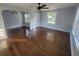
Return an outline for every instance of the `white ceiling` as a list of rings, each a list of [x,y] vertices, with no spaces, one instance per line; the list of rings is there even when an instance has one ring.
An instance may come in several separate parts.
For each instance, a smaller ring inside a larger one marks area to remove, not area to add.
[[[28,8],[32,9],[36,9],[37,5],[37,3],[0,3],[0,5],[6,6],[15,7],[23,9],[30,9]],[[46,10],[51,10],[61,8],[67,7],[76,6],[78,4],[76,3],[43,3],[41,4],[46,4],[49,9]]]

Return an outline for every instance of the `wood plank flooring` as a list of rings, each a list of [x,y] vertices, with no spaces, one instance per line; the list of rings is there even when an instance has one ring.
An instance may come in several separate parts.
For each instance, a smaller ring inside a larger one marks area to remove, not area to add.
[[[50,29],[45,28],[41,27],[39,27],[33,30],[29,30],[25,27],[21,27],[19,28],[8,30],[8,36],[10,36],[6,39],[0,41],[0,55],[5,56],[70,56],[71,54],[70,44],[70,40],[69,33],[64,32]]]

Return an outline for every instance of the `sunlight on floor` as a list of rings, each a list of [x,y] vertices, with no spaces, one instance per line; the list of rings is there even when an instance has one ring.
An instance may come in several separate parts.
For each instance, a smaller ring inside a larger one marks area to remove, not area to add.
[[[47,32],[47,38],[46,36],[47,40],[52,41],[54,40],[54,34],[49,32]]]
[[[2,42],[1,40],[0,47],[0,51],[3,50],[5,50],[8,46],[7,42],[8,41],[4,40]]]
[[[4,38],[5,36],[4,31],[1,27],[0,29],[0,40]]]

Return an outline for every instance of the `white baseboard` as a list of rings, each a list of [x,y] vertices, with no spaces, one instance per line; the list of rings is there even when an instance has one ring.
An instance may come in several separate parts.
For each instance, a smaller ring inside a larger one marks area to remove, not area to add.
[[[24,25],[20,25],[16,26],[6,27],[6,29],[11,29],[23,26]]]
[[[56,28],[44,26],[40,25],[42,27],[44,27],[56,30],[62,31],[70,33],[70,30],[64,29],[64,27],[61,27],[61,28],[57,26]]]
[[[62,26],[61,27],[61,28],[57,26],[55,27],[57,28],[49,27],[40,25],[38,26],[37,25],[34,29],[33,27],[34,30],[36,27],[42,26],[40,27],[44,27],[57,30],[67,32],[71,33],[70,32],[70,30],[68,30]],[[11,29],[23,26],[24,25],[20,25],[16,26],[8,27],[5,29]]]

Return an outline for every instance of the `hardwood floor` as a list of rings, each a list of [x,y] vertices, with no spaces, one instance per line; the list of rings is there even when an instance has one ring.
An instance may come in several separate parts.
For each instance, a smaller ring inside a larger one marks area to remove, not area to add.
[[[70,44],[70,40],[69,33],[64,32],[60,31],[53,30],[41,27],[37,28],[34,30],[28,30],[27,28],[23,27],[21,28],[20,28],[8,30],[8,34],[9,38],[5,39],[0,41],[0,55],[11,56],[70,56],[71,54]]]

